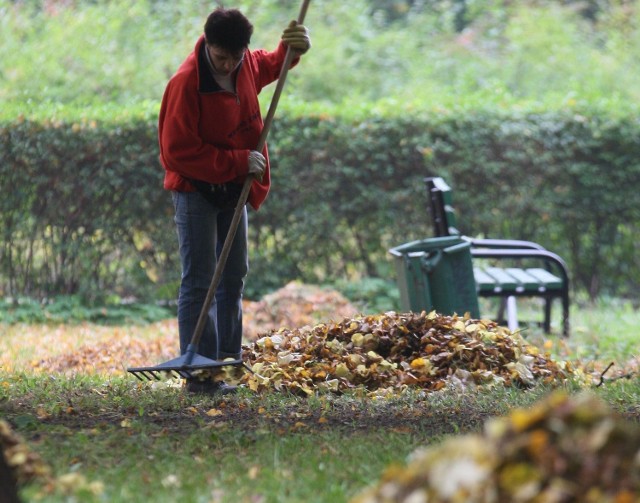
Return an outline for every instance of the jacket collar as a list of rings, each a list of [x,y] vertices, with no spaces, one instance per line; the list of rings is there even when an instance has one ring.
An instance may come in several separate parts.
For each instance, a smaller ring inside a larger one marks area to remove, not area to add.
[[[206,55],[206,46],[203,35],[196,47],[196,51],[198,74],[198,91],[201,93],[211,93],[221,91],[223,90],[221,86],[215,80],[210,70]]]

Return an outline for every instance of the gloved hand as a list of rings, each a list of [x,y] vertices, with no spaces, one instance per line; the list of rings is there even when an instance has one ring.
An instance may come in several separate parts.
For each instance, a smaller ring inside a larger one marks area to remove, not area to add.
[[[292,49],[296,51],[300,54],[303,54],[307,52],[311,46],[309,34],[307,28],[303,25],[298,24],[294,19],[283,32],[282,35],[281,40]]]
[[[261,182],[264,175],[265,170],[266,166],[266,159],[260,152],[256,151],[250,151],[248,161],[248,168],[249,174],[253,175],[257,180]]]

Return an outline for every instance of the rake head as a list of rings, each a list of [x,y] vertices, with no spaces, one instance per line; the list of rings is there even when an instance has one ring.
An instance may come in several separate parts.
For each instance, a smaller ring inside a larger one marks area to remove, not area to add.
[[[244,365],[241,359],[212,360],[196,353],[192,354],[186,354],[158,365],[149,367],[131,367],[126,370],[140,380],[164,380],[170,377],[176,376],[186,379],[197,377],[198,373],[209,370],[215,370],[225,366],[237,366]]]

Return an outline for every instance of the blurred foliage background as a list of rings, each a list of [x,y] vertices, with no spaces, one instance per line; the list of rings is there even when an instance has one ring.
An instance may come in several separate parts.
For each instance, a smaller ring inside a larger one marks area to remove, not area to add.
[[[540,106],[558,108],[589,102],[624,112],[640,101],[640,88],[636,85],[640,72],[640,14],[636,0],[411,0],[321,0],[312,2],[305,21],[311,31],[314,47],[288,81],[287,103],[335,107],[342,112],[372,102],[388,102],[394,107],[427,109],[452,106]],[[217,2],[175,0],[0,0],[0,99],[21,105],[111,103],[129,106],[146,100],[159,101],[168,78],[193,46],[207,15]],[[298,0],[238,0],[232,4],[244,11],[256,27],[251,46],[274,48],[286,23],[298,15]],[[4,114],[15,113],[13,107],[4,108]]]
[[[269,142],[277,177],[268,204],[251,216],[252,266],[247,293],[255,298],[294,279],[336,285],[386,299],[394,279],[387,248],[430,233],[422,177],[442,174],[453,187],[464,233],[536,240],[568,260],[575,290],[595,299],[600,294],[639,298],[640,266],[636,250],[640,203],[635,187],[640,177],[639,149],[640,5],[631,0],[313,0],[305,21],[311,32],[313,48],[290,75]],[[0,0],[0,177],[5,196],[0,203],[4,241],[0,253],[0,294],[44,298],[65,294],[93,300],[132,298],[174,299],[179,270],[169,199],[160,187],[162,171],[157,162],[156,120],[164,85],[200,36],[206,16],[218,2],[171,0]],[[235,3],[255,24],[252,47],[274,48],[285,25],[298,14],[298,0],[239,0]],[[268,89],[260,96],[266,110],[273,90]]]

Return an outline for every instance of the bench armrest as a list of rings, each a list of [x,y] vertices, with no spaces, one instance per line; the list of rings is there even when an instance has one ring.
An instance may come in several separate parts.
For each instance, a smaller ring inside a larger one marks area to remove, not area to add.
[[[478,248],[501,249],[526,249],[547,250],[541,245],[534,242],[522,240],[498,239],[491,239],[473,238],[465,236],[462,238],[471,243],[472,247]]]

